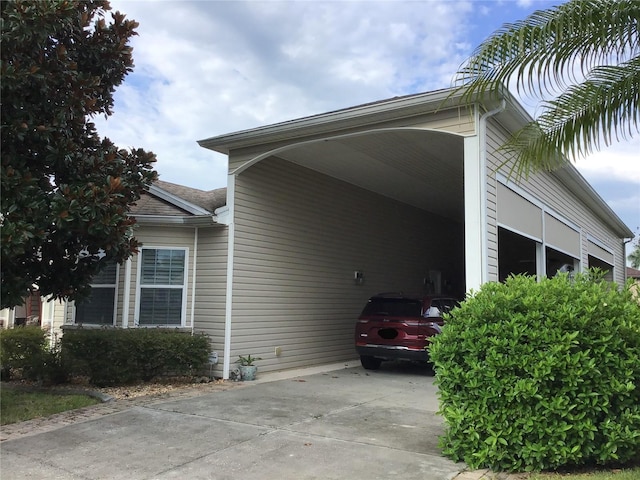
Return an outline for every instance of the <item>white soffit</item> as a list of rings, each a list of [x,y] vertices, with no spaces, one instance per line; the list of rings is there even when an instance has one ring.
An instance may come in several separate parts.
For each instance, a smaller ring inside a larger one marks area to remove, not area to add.
[[[459,221],[464,217],[463,190],[463,138],[446,133],[414,129],[373,131],[360,135],[331,138],[315,142],[301,144],[277,153],[277,157],[360,187],[439,215]]]

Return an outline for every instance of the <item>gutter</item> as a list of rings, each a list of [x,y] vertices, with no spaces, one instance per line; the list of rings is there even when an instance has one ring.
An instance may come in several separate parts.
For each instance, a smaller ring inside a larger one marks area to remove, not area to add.
[[[136,214],[130,216],[135,218],[138,224],[141,224],[155,226],[165,226],[169,227],[174,226],[178,227],[181,226],[224,226],[217,222],[217,218],[215,215],[207,214],[203,215],[181,216],[159,215],[134,215]]]

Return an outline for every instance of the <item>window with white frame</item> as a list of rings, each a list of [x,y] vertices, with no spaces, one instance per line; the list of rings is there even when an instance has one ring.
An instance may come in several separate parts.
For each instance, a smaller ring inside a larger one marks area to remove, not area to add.
[[[105,325],[113,325],[116,305],[116,291],[118,272],[118,266],[115,262],[111,262],[92,278],[90,295],[86,298],[75,302],[75,313],[74,320],[76,324]]]
[[[143,248],[141,252],[139,271],[139,288],[138,325],[143,326],[151,325],[176,326],[183,326],[186,307],[186,273],[187,249],[175,248]]]

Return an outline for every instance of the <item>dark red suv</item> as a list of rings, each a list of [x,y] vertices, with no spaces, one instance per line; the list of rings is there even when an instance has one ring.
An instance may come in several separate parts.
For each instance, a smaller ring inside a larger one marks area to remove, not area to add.
[[[440,333],[443,322],[442,315],[458,305],[459,301],[454,298],[436,295],[423,297],[406,295],[395,293],[384,293],[373,296],[369,299],[357,322],[355,330],[355,340],[356,350],[360,357],[362,365],[365,369],[374,370],[378,369],[382,361],[402,359],[420,362],[428,362],[427,346],[429,337]]]

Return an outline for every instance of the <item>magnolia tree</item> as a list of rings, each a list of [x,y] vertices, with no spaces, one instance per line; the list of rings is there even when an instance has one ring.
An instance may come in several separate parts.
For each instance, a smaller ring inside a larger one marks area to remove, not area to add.
[[[138,24],[119,12],[109,13],[110,7],[106,0],[84,1],[57,0],[27,1],[0,1],[2,23],[1,76],[1,223],[1,307],[10,307],[20,304],[28,293],[37,288],[41,294],[62,298],[80,298],[88,292],[91,278],[109,262],[121,262],[136,252],[138,244],[132,233],[133,220],[128,215],[129,208],[157,177],[152,167],[156,156],[140,149],[120,150],[108,139],[100,139],[91,118],[96,114],[112,114],[114,89],[133,68],[132,51],[129,42]]]

